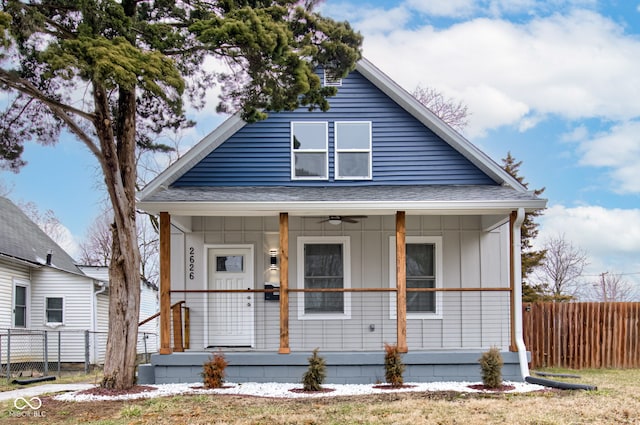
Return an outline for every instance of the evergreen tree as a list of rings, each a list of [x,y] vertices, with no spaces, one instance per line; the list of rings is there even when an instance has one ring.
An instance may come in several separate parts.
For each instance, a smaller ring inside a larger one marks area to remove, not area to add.
[[[525,212],[525,216],[521,229],[521,249],[522,293],[524,302],[534,302],[540,299],[542,295],[542,288],[529,284],[527,278],[534,268],[541,264],[545,257],[545,250],[541,250],[537,251],[533,249],[533,240],[537,237],[539,224],[534,221],[536,217],[541,215],[543,211]],[[516,161],[509,151],[507,157],[502,159],[503,163],[503,169],[506,171],[527,189],[529,184],[525,182],[523,177],[519,175],[519,169],[523,161]],[[533,192],[536,196],[540,196],[544,192],[545,188],[533,190]]]
[[[328,110],[328,97],[336,93],[335,87],[323,87],[315,71],[320,65],[337,77],[347,75],[360,57],[361,36],[353,31],[348,24],[325,18],[312,10],[319,0],[155,0],[66,0],[30,1],[4,0],[0,6],[0,85],[7,107],[0,115],[0,166],[17,171],[25,163],[21,157],[24,143],[32,140],[44,144],[54,144],[63,132],[75,136],[94,156],[102,172],[113,213],[110,285],[109,329],[102,386],[112,388],[128,388],[134,384],[140,289],[140,255],[137,243],[135,200],[136,184],[136,150],[167,149],[153,142],[162,131],[182,129],[193,125],[183,110],[183,96],[202,108],[205,94],[216,82],[223,88],[218,110],[240,111],[247,122],[265,118],[265,111],[291,110],[300,106]],[[216,60],[226,68],[210,66]]]

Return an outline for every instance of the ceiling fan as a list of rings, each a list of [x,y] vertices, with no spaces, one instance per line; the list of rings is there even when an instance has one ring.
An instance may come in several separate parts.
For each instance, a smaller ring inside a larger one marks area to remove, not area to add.
[[[327,222],[334,225],[338,225],[342,223],[342,222],[353,223],[358,223],[358,219],[367,218],[367,216],[361,215],[346,216],[334,215],[330,215],[329,217],[323,220],[319,221],[319,223],[322,223]]]

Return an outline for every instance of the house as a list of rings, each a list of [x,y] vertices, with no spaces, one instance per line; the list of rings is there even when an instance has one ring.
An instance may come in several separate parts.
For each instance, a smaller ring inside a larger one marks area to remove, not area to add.
[[[228,359],[228,380],[298,382],[306,368],[309,352],[318,347],[328,366],[328,382],[375,382],[384,379],[383,344],[395,344],[404,353],[405,381],[480,380],[478,357],[491,346],[502,348],[505,378],[522,380],[528,373],[526,350],[521,335],[520,228],[525,212],[543,209],[547,201],[536,197],[475,146],[449,127],[365,58],[345,79],[323,81],[339,87],[328,112],[300,110],[270,114],[263,122],[247,123],[234,114],[142,190],[138,207],[160,216],[161,296],[160,353],[139,370],[139,382],[200,381],[201,366],[214,351],[222,351]]]
[[[108,328],[108,269],[78,266],[70,256],[7,198],[0,196],[0,307],[0,364],[5,368],[8,360],[13,364],[30,362],[41,366],[46,351],[49,362],[81,363],[102,364]],[[141,317],[145,318],[157,312],[158,302],[157,288],[143,282]],[[150,322],[142,331],[157,335],[157,323]],[[158,351],[153,339],[148,347],[150,352]]]

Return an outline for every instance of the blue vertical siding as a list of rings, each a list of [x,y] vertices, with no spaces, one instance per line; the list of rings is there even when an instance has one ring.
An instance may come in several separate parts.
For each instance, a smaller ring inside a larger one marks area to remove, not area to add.
[[[303,108],[290,112],[272,113],[266,120],[246,125],[176,181],[172,186],[259,186],[263,185],[312,186],[411,185],[440,184],[496,184],[493,180],[403,109],[355,70],[345,79],[336,96],[330,100],[331,108],[328,112],[312,111]],[[329,180],[291,180],[290,121],[325,121],[329,123]],[[372,180],[334,180],[334,121],[372,121]]]

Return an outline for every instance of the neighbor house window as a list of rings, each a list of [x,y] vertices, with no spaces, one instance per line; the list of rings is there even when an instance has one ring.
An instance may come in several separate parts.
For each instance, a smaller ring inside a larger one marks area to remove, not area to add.
[[[47,297],[45,302],[46,306],[46,322],[52,324],[59,324],[63,323],[63,298],[57,297]]]
[[[298,279],[303,289],[335,289],[340,290],[350,287],[349,237],[298,237]],[[299,297],[299,319],[345,319],[350,318],[350,293],[339,291],[341,292],[300,292]]]
[[[328,122],[291,122],[291,129],[292,169],[292,179],[328,179]]]
[[[335,122],[335,139],[336,161],[336,179],[371,179],[371,169],[372,165],[371,152],[371,122]]]
[[[26,285],[15,284],[14,289],[14,327],[27,327],[28,296],[28,286]]]
[[[406,285],[407,289],[406,304],[407,318],[441,318],[441,292],[428,292],[410,291],[411,288],[442,288],[442,256],[441,237],[417,237],[407,236],[406,241]],[[391,237],[390,246],[390,279],[392,287],[396,287],[396,276],[395,237]],[[393,295],[391,309],[394,319],[396,312],[396,297]]]

